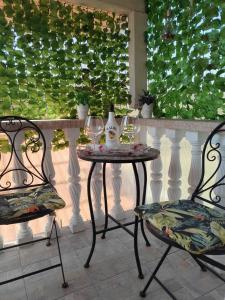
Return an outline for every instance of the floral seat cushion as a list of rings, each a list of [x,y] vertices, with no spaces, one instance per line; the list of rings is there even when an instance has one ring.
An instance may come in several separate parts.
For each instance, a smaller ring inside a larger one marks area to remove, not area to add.
[[[188,251],[194,254],[200,254],[209,252],[216,249],[225,247],[225,214],[217,209],[213,208],[188,200],[179,200],[177,201],[172,201],[143,205],[135,208],[135,213],[141,218],[150,222],[155,228],[159,230],[162,235],[166,236]]]
[[[50,184],[47,184],[33,188],[22,189],[17,192],[5,194],[0,194],[0,224],[11,224],[25,221],[37,218],[44,215],[53,213],[57,209],[63,208],[65,206],[65,202],[59,197],[54,187]]]

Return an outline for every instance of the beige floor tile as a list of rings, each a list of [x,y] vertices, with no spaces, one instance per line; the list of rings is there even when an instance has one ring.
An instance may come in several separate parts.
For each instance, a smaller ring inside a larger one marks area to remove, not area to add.
[[[26,289],[25,291],[24,281],[22,280],[17,280],[19,281],[12,282],[8,284],[0,286],[0,299],[3,300],[27,300]]]
[[[225,298],[225,287],[223,283],[222,285],[215,290],[212,291],[208,293],[203,295],[203,296],[196,299],[197,300],[224,300]]]
[[[79,290],[63,297],[64,298],[57,299],[60,300],[94,300],[103,300],[103,298],[100,298],[99,293],[98,295],[96,287],[92,286],[91,286],[84,289]]]
[[[61,289],[62,277],[60,268],[50,270],[4,286],[0,286],[0,300],[106,300],[140,300],[139,293],[144,287],[151,273],[157,264],[166,246],[147,233],[153,246],[146,247],[143,237],[139,233],[139,252],[145,280],[139,280],[133,248],[133,239],[128,234],[121,230],[108,233],[105,241],[97,236],[96,248],[88,270],[83,267],[89,253],[91,245],[92,234],[89,222],[86,230],[77,234],[72,234],[68,228],[62,228],[63,235],[60,240],[65,273],[69,285],[68,289]],[[222,282],[209,272],[203,273],[190,256],[184,252],[174,248],[163,264],[157,276],[179,300],[225,300],[225,289]],[[59,259],[55,239],[51,247],[46,247],[42,242],[6,252],[0,253],[0,280],[4,280],[23,273],[33,271],[57,263]],[[166,300],[170,298],[155,280],[147,291],[146,299],[157,300]]]
[[[20,265],[20,259],[19,254],[17,248],[13,249],[12,251],[12,249],[6,250],[0,252],[0,272],[5,272],[13,269],[17,269]]]

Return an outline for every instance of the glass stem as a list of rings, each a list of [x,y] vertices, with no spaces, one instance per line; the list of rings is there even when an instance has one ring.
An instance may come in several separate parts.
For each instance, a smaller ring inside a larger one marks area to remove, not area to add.
[[[96,149],[96,135],[93,135],[93,146],[94,150],[93,148],[94,152]]]

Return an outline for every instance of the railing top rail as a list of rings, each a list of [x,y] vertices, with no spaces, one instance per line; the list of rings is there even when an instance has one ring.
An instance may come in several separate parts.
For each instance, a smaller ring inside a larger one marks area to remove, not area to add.
[[[150,126],[158,128],[174,129],[178,129],[188,131],[194,131],[207,132],[207,133],[213,130],[220,122],[221,121],[215,121],[195,120],[187,120],[167,119],[157,119],[151,118],[153,119],[141,119],[141,124],[144,126]]]
[[[54,130],[56,129],[73,128],[82,128],[84,124],[84,122],[83,120],[73,119],[55,119],[53,120],[34,120],[33,122],[39,126],[39,128],[44,129],[50,129]]]
[[[150,126],[158,128],[177,129],[188,131],[193,131],[208,132],[214,129],[220,122],[221,121],[214,121],[192,120],[186,120],[164,119],[158,119],[153,118],[149,119],[141,119],[141,125],[146,126]],[[72,119],[55,119],[53,120],[34,120],[34,124],[35,123],[42,129],[51,129],[76,128],[82,128],[84,124],[84,120]]]

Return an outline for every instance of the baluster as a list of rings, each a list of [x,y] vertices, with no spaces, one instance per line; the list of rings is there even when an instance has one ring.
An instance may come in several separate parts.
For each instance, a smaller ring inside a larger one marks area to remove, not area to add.
[[[191,196],[195,189],[197,184],[198,184],[201,174],[201,157],[202,155],[201,146],[205,140],[205,134],[198,132],[187,132],[186,135],[187,140],[190,142],[191,146],[191,164],[189,173],[188,177],[188,181],[189,185],[188,190],[189,197]]]
[[[16,237],[17,243],[22,243],[27,242],[33,239],[33,235],[32,230],[28,224],[28,222],[24,222],[19,224],[19,228],[17,232]],[[22,183],[25,182],[27,178],[27,174],[25,172],[19,171],[14,171],[12,177],[14,182],[17,186],[21,186],[25,184]],[[24,139],[24,133],[20,133],[17,135],[15,147],[19,159],[23,162],[22,152],[21,145],[22,144]],[[15,155],[13,157],[13,169],[17,169],[22,167]]]
[[[167,129],[166,132],[167,137],[169,138],[172,144],[171,145],[171,157],[168,174],[169,178],[168,183],[169,186],[167,191],[169,200],[173,200],[180,199],[181,193],[181,187],[180,189],[181,182],[181,178],[182,172],[181,172],[180,151],[180,142],[184,136],[184,132],[181,130],[175,130]]]
[[[122,182],[121,175],[121,164],[111,164],[112,172],[112,184],[114,199],[114,204],[111,210],[111,213],[118,219],[122,219],[125,217],[123,207],[122,209],[121,202],[121,197],[120,199],[121,193],[121,186]]]
[[[159,158],[151,162],[151,179],[150,184],[153,202],[160,202],[161,193],[162,189],[162,161],[160,155]],[[161,142],[161,138],[164,132],[164,129],[158,128],[149,128],[148,132],[152,137],[152,147],[159,150],[160,152]]]
[[[94,207],[95,221],[97,226],[103,225],[104,223],[105,218],[104,217],[104,213],[101,207],[101,203],[102,185],[103,187],[102,178],[102,165],[101,163],[97,163],[95,166],[94,172],[93,173],[91,185],[92,193],[92,198]]]
[[[65,134],[69,142],[69,159],[68,172],[69,176],[68,180],[69,184],[69,190],[72,202],[73,209],[72,210],[72,215],[69,226],[72,233],[79,232],[85,229],[84,222],[80,214],[80,195],[81,191],[80,178],[80,168],[77,155],[75,143],[76,141],[79,137],[80,133],[80,129],[78,128],[66,128],[65,130]]]
[[[51,143],[53,136],[53,130],[51,129],[43,129],[44,137],[45,135],[46,145],[46,151],[44,163],[44,169],[47,177],[53,186],[55,186],[56,183],[55,178],[55,170],[53,164],[51,150]],[[44,229],[45,235],[48,236],[50,235],[51,230],[53,222],[54,216],[47,215],[47,222]],[[57,229],[57,231],[59,236],[61,236],[61,231],[57,221],[56,223]],[[52,235],[53,238],[55,238],[55,230],[53,230]]]

